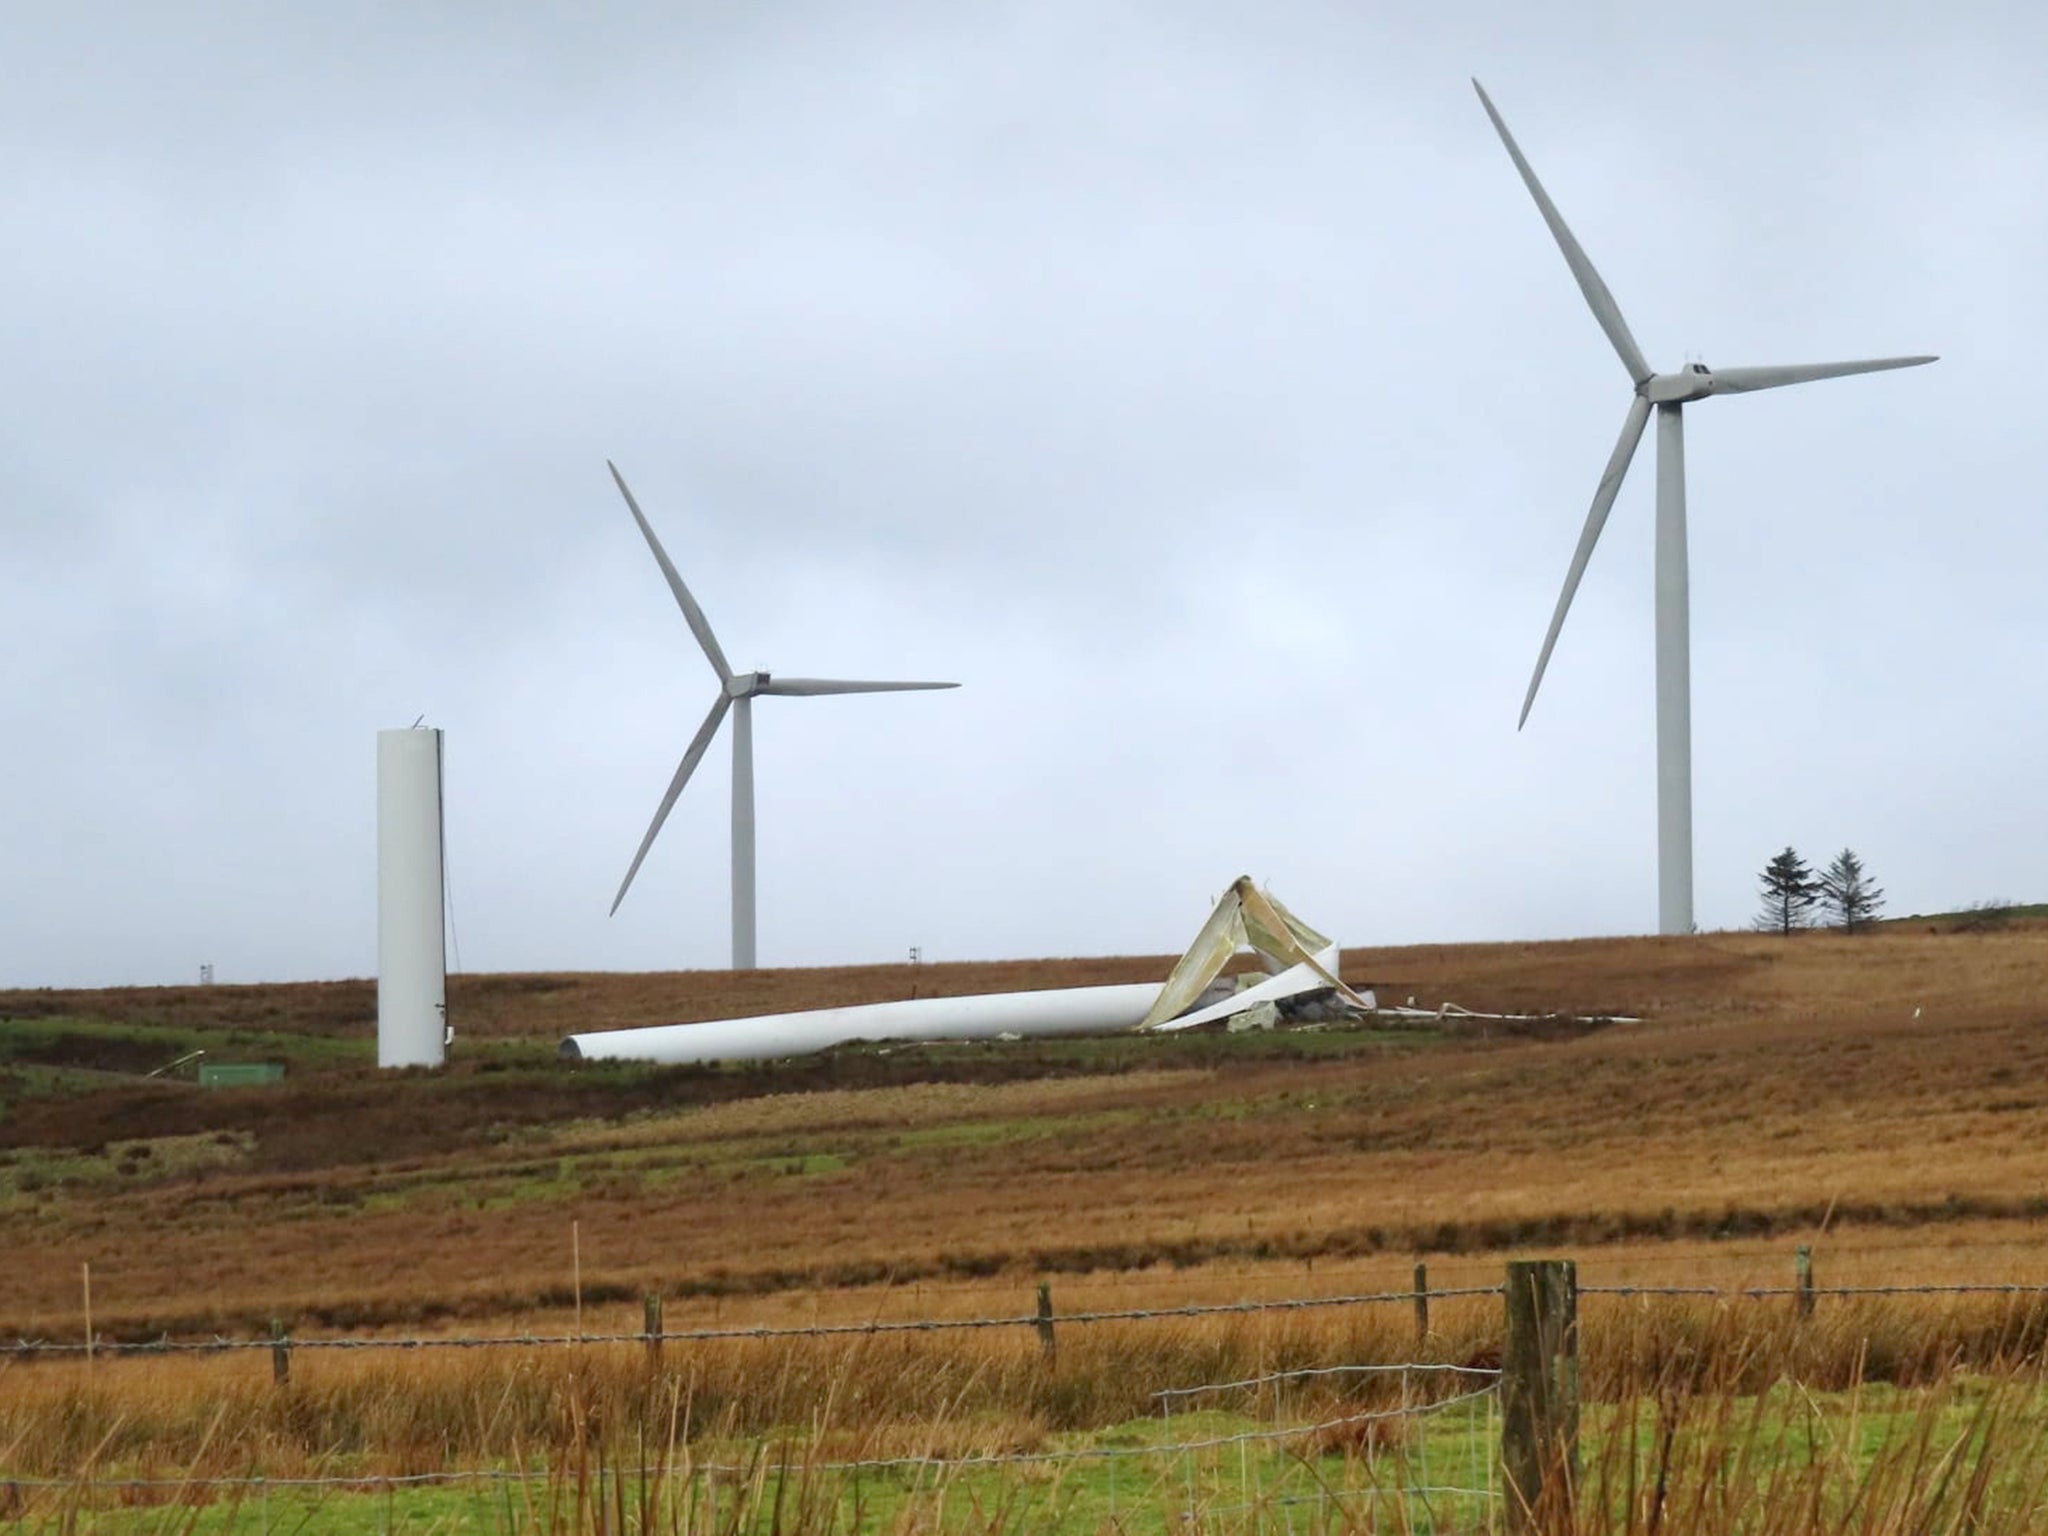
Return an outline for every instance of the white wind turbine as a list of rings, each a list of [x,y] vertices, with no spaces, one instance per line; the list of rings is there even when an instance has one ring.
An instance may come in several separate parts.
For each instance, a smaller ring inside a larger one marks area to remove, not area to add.
[[[1655,597],[1659,850],[1659,924],[1662,934],[1682,934],[1693,930],[1688,588],[1682,417],[1684,404],[1716,394],[1744,393],[1841,376],[1915,366],[1937,360],[1924,356],[1799,365],[1710,369],[1697,362],[1676,373],[1658,373],[1648,365],[1608,289],[1549,198],[1484,89],[1474,80],[1475,90],[1565,258],[1594,315],[1629,373],[1635,392],[1616,445],[1598,484],[1525,697],[1518,728],[1526,719],[1574,595],[1654,406],[1658,415],[1655,553]]]
[[[753,785],[751,702],[756,696],[807,696],[947,689],[960,686],[952,682],[902,682],[773,677],[767,672],[734,673],[702,611],[674,566],[615,465],[606,463],[664,575],[692,631],[719,679],[720,693],[688,747],[621,884],[610,911],[616,912],[670,811],[704,755],[729,709],[734,716],[732,794],[732,968],[751,969],[756,965],[755,920],[755,815]]]

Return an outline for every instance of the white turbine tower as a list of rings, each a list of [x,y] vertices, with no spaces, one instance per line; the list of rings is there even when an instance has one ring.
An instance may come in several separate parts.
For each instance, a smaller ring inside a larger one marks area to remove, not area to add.
[[[729,709],[734,716],[732,794],[732,968],[751,969],[756,965],[755,920],[755,815],[753,785],[751,705],[755,696],[808,696],[946,689],[960,686],[952,682],[903,682],[771,677],[767,672],[734,673],[703,613],[674,566],[615,465],[607,465],[696,638],[719,679],[720,693],[687,749],[622,882],[611,909],[615,914],[671,809],[705,753]]]
[[[1697,362],[1676,373],[1658,373],[1648,365],[1611,294],[1549,198],[1484,89],[1474,80],[1475,90],[1560,249],[1594,315],[1628,371],[1635,392],[1616,445],[1598,485],[1525,697],[1518,727],[1525,722],[1574,595],[1654,406],[1658,413],[1655,571],[1660,933],[1683,934],[1693,929],[1688,588],[1682,417],[1684,404],[1716,394],[1736,394],[1848,375],[1914,366],[1936,360],[1931,355],[1817,364],[1710,369]]]

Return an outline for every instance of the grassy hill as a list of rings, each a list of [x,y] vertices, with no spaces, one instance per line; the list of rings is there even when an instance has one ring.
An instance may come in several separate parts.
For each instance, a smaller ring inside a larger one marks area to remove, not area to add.
[[[1641,1024],[1514,1033],[1476,1023],[1169,1040],[1119,1039],[847,1050],[798,1062],[719,1069],[557,1064],[552,1046],[567,1031],[906,997],[1163,976],[1166,957],[719,973],[454,977],[457,1057],[442,1075],[376,1073],[372,983],[0,993],[0,1233],[15,1260],[0,1270],[0,1333],[74,1327],[79,1264],[91,1261],[101,1325],[134,1332],[252,1326],[280,1314],[304,1326],[417,1325],[439,1318],[531,1319],[568,1304],[570,1223],[577,1224],[586,1303],[624,1306],[658,1288],[690,1305],[875,1309],[914,1289],[926,1307],[992,1285],[1019,1294],[1042,1272],[1103,1293],[1133,1281],[1176,1294],[1287,1283],[1350,1264],[1395,1272],[1416,1253],[1491,1274],[1503,1252],[1558,1244],[1617,1275],[1759,1263],[1757,1243],[1825,1233],[1836,1263],[1891,1273],[1905,1241],[1940,1233],[1944,1271],[2025,1269],[2048,1195],[2048,921],[2012,916],[1989,928],[1916,917],[1859,937],[1735,935],[1350,950],[1343,971],[1387,1001],[1542,1014],[1631,1013]],[[142,1073],[202,1047],[215,1059],[281,1059],[290,1076],[278,1087],[211,1091]]]

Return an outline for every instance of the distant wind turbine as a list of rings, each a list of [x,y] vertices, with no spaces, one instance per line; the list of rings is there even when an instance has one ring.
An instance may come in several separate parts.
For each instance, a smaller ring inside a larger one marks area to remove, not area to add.
[[[1676,373],[1657,373],[1648,365],[1611,294],[1543,188],[1487,94],[1475,79],[1474,88],[1560,249],[1594,315],[1628,371],[1635,392],[1616,445],[1597,488],[1525,697],[1518,727],[1525,723],[1574,595],[1654,406],[1658,413],[1655,572],[1660,932],[1679,935],[1693,930],[1689,666],[1689,607],[1682,415],[1684,404],[1716,394],[1744,393],[1841,376],[1916,366],[1937,360],[1924,356],[1799,365],[1711,369],[1697,362]]]
[[[734,673],[703,612],[678,573],[615,464],[606,463],[697,640],[719,679],[720,693],[688,747],[621,884],[610,911],[615,913],[683,788],[705,754],[729,709],[734,716],[732,794],[732,968],[749,969],[756,967],[755,832],[752,749],[751,704],[755,696],[809,696],[946,689],[960,686],[952,682],[903,682],[771,677],[767,672]]]

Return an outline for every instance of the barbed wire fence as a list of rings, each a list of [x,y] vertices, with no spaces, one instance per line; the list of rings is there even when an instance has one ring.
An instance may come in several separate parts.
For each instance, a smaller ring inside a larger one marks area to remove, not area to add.
[[[1397,1501],[1422,1504],[1430,1530],[1448,1516],[1454,1529],[1476,1529],[1490,1523],[1482,1514],[1487,1503],[1499,1498],[1495,1477],[1501,1369],[1443,1363],[1397,1362],[1300,1368],[1231,1381],[1164,1390],[1152,1395],[1169,1422],[1174,1408],[1229,1394],[1270,1394],[1273,1417],[1284,1418],[1289,1390],[1327,1388],[1330,1383],[1398,1380],[1399,1404],[1313,1422],[1284,1433],[1343,1450],[1352,1479],[1339,1488],[1330,1486],[1300,1457],[1257,1470],[1241,1462],[1233,1480],[1226,1469],[1210,1468],[1212,1487],[1204,1491],[1198,1455],[1184,1461],[1186,1515],[1234,1515],[1257,1509],[1292,1509],[1307,1505],[1343,1504],[1350,1518],[1366,1512],[1353,1506]],[[1443,1426],[1424,1421],[1462,1418],[1464,1435],[1442,1433]],[[1449,1395],[1431,1396],[1431,1385],[1442,1381],[1453,1385]],[[1216,1496],[1228,1487],[1238,1495],[1235,1502],[1219,1503]],[[1412,1508],[1398,1522],[1398,1528],[1414,1529]],[[1441,1443],[1432,1469],[1432,1441]]]
[[[1028,1328],[1043,1334],[1049,1323],[1062,1327],[1118,1322],[1305,1311],[1390,1303],[1413,1304],[1418,1300],[1499,1296],[1499,1285],[1209,1303],[1165,1307],[1080,1310],[1051,1315],[1045,1312],[962,1318],[880,1319],[847,1323],[740,1326],[669,1330],[653,1326],[639,1331],[598,1333],[332,1337],[269,1336],[134,1340],[63,1340],[19,1338],[0,1344],[0,1357],[52,1355],[127,1356],[288,1349],[354,1351],[518,1348],[825,1338]]]
[[[1152,1396],[1157,1426],[1133,1444],[1095,1443],[965,1454],[795,1460],[770,1469],[776,1478],[895,1478],[922,1485],[969,1475],[1063,1466],[1097,1468],[1114,1516],[1118,1503],[1170,1501],[1182,1521],[1257,1507],[1425,1501],[1435,1521],[1449,1505],[1476,1506],[1499,1496],[1490,1486],[1500,1370],[1428,1360],[1314,1366],[1164,1389]],[[1284,1314],[1373,1306],[1415,1307],[1418,1337],[1427,1337],[1429,1303],[1499,1297],[1502,1286],[1430,1287],[1420,1268],[1415,1289],[1153,1307],[1100,1308],[1052,1314],[1046,1289],[1035,1312],[961,1318],[876,1319],[859,1322],[665,1329],[653,1297],[643,1331],[410,1337],[241,1337],[65,1340],[20,1338],[0,1345],[0,1355],[25,1361],[271,1352],[278,1381],[287,1381],[290,1350],[359,1352],[639,1346],[657,1361],[664,1346],[838,1339],[1032,1329],[1050,1364],[1056,1357],[1055,1328]],[[267,1529],[270,1496],[519,1485],[548,1487],[571,1472],[561,1466],[459,1468],[386,1475],[341,1471],[295,1476],[241,1475],[10,1477],[0,1470],[0,1502],[52,1495],[151,1502],[196,1502],[229,1495],[255,1500]],[[611,1474],[685,1480],[745,1478],[759,1468],[687,1457],[680,1463]],[[1352,1476],[1331,1481],[1317,1464],[1338,1453]],[[1222,1417],[1204,1416],[1204,1405],[1227,1404]]]
[[[1168,1507],[1174,1518],[1191,1525],[1204,1518],[1335,1503],[1354,1519],[1393,1503],[1423,1506],[1429,1528],[1467,1529],[1490,1523],[1479,1513],[1502,1497],[1495,1477],[1501,1371],[1423,1361],[1307,1368],[1155,1392],[1159,1439],[1134,1445],[1096,1444],[1032,1451],[831,1459],[744,1463],[672,1456],[661,1462],[598,1471],[598,1508],[604,1507],[606,1478],[677,1489],[718,1479],[800,1478],[813,1482],[907,1475],[910,1487],[936,1485],[959,1476],[1061,1466],[1101,1466],[1110,1520],[1119,1518],[1119,1469],[1143,1465],[1145,1476],[1121,1483],[1123,1514],[1138,1506]],[[0,1477],[0,1502],[11,1499],[18,1514],[36,1494],[95,1494],[142,1502],[200,1503],[226,1492],[257,1501],[259,1529],[269,1531],[271,1492],[299,1497],[484,1486],[546,1488],[579,1478],[579,1468],[538,1462],[527,1466],[457,1469],[401,1474],[338,1473],[296,1476]],[[1234,1394],[1264,1400],[1262,1420],[1254,1428],[1203,1434],[1188,1409],[1196,1400]],[[1316,1411],[1287,1415],[1288,1389],[1361,1380],[1398,1379],[1398,1401],[1383,1407],[1345,1407],[1346,1392],[1298,1396],[1294,1406]],[[1340,1451],[1350,1478],[1334,1487],[1316,1465],[1317,1457]],[[1452,1382],[1449,1392],[1422,1383]],[[1432,1470],[1432,1441],[1441,1473]],[[1182,1409],[1176,1437],[1175,1404]]]
[[[877,1319],[857,1322],[541,1334],[306,1336],[277,1333],[248,1337],[121,1339],[96,1335],[89,1339],[18,1338],[0,1341],[0,1357],[89,1356],[99,1358],[248,1351],[430,1351],[704,1343],[761,1340],[822,1339],[1009,1329],[1032,1330],[1104,1323],[1288,1312],[1394,1303],[1426,1307],[1430,1302],[1502,1295],[1501,1285],[1440,1288],[1158,1307],[1045,1312],[962,1318]],[[1980,1282],[1833,1286],[1804,1285],[1731,1287],[1666,1285],[1581,1285],[1579,1296],[1760,1301],[1946,1296],[2048,1297],[2048,1284]]]
[[[1320,1365],[1162,1389],[1150,1395],[1158,1416],[1157,1436],[1134,1444],[1091,1444],[970,1454],[783,1460],[774,1474],[855,1478],[909,1474],[916,1480],[1031,1467],[1097,1465],[1107,1469],[1112,1505],[1117,1496],[1116,1468],[1143,1464],[1152,1469],[1135,1493],[1155,1499],[1170,1484],[1186,1518],[1309,1505],[1340,1505],[1347,1521],[1395,1501],[1426,1506],[1429,1527],[1491,1525],[1501,1508],[1504,1422],[1501,1367],[1413,1360]],[[278,1382],[288,1380],[291,1351],[415,1351],[640,1346],[658,1363],[662,1346],[780,1340],[830,1340],[988,1330],[1033,1330],[1051,1359],[1056,1327],[1241,1316],[1369,1306],[1412,1306],[1418,1339],[1429,1337],[1431,1302],[1503,1297],[1510,1285],[1431,1287],[1420,1263],[1413,1288],[1335,1295],[1053,1313],[1044,1287],[1035,1313],[665,1330],[657,1297],[648,1300],[647,1327],[639,1331],[428,1336],[238,1337],[73,1340],[23,1337],[0,1342],[0,1363],[269,1351]],[[0,1513],[34,1495],[68,1490],[162,1501],[244,1494],[395,1491],[410,1488],[549,1483],[566,1469],[540,1464],[383,1474],[341,1471],[301,1476],[14,1476],[0,1466]],[[1803,1245],[1791,1286],[1586,1285],[1571,1284],[1576,1297],[1655,1298],[1743,1303],[1793,1302],[1804,1318],[1823,1300],[1915,1296],[2048,1298],[2048,1283],[1953,1283],[1817,1286]],[[610,1468],[609,1476],[734,1479],[758,1474],[763,1465],[698,1460],[686,1453],[663,1464]],[[1255,1426],[1203,1433],[1203,1404],[1229,1399]],[[1342,1452],[1350,1477],[1342,1487],[1329,1485],[1312,1467],[1316,1456]]]

